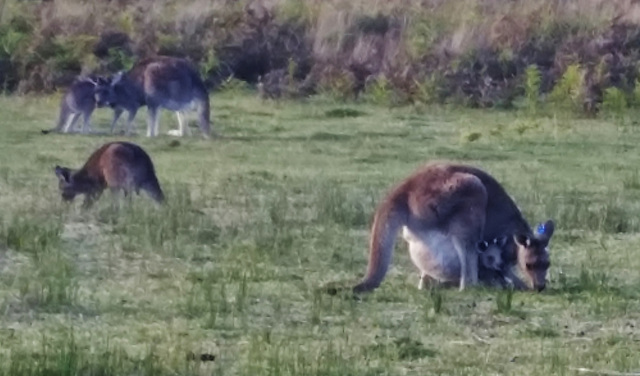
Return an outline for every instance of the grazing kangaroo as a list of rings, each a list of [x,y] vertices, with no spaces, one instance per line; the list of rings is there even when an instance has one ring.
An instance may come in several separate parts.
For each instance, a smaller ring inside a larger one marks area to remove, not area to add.
[[[82,168],[78,170],[73,170],[64,167],[56,166],[55,173],[59,179],[59,186],[62,197],[65,201],[71,201],[79,194],[85,194],[84,206],[88,207],[99,198],[105,188],[109,188],[114,192],[123,191],[126,197],[134,190],[137,194],[141,190],[146,191],[152,199],[159,203],[164,202],[164,196],[156,176],[153,164],[149,156],[140,146],[125,142],[112,142],[103,145],[92,154]]]
[[[159,56],[138,61],[127,73],[119,72],[113,76],[104,99],[115,111],[114,118],[111,125],[112,133],[117,120],[125,109],[129,114],[127,124],[127,133],[131,132],[132,123],[139,108],[146,105],[148,110],[147,123],[147,137],[157,136],[158,130],[158,114],[161,107],[177,113],[181,136],[185,136],[189,130],[185,121],[183,112],[193,106],[197,108],[200,128],[204,137],[208,138],[211,132],[210,125],[210,108],[208,92],[198,72],[187,60],[173,57]]]
[[[376,210],[371,235],[368,268],[364,279],[354,288],[354,292],[365,292],[377,288],[385,276],[391,260],[397,233],[402,227],[404,239],[408,242],[411,259],[421,272],[421,279],[433,279],[441,283],[457,283],[462,291],[466,286],[478,283],[479,272],[477,246],[482,239],[490,239],[507,236],[504,253],[507,266],[517,266],[527,279],[527,285],[513,273],[512,267],[505,269],[505,276],[511,280],[517,288],[544,289],[549,262],[548,244],[554,230],[554,223],[550,221],[540,224],[535,235],[512,199],[494,178],[480,169],[465,165],[446,163],[433,163],[425,166],[393,188]]]
[[[79,117],[83,116],[83,122],[82,133],[87,133],[91,131],[90,120],[92,114],[96,107],[102,107],[107,104],[100,98],[103,98],[108,86],[108,79],[103,77],[90,75],[86,77],[78,77],[71,85],[61,100],[59,120],[56,126],[52,129],[46,130],[42,130],[43,135],[53,132],[60,132],[67,133],[72,130]]]

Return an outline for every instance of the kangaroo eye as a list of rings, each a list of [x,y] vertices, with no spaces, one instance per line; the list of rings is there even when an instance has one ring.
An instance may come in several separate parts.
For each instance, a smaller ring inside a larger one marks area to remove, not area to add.
[[[535,268],[535,264],[531,263],[527,263],[526,265],[526,269],[529,270],[531,270]]]

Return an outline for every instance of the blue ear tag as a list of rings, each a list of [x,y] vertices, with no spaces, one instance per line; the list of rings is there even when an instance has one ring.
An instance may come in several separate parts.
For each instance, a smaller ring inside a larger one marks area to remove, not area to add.
[[[546,229],[545,225],[546,224],[543,223],[539,224],[536,230],[536,233],[539,235],[543,235],[545,233]]]

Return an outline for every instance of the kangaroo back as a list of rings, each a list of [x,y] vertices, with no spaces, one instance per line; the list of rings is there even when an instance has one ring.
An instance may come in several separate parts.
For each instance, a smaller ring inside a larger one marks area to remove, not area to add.
[[[523,233],[528,234],[532,233],[530,226],[524,218],[520,210],[511,197],[497,180],[487,173],[477,168],[464,165],[450,165],[449,168],[453,171],[459,171],[474,175],[479,178],[487,191],[486,223],[483,237],[486,239],[494,239],[502,236],[506,234]]]

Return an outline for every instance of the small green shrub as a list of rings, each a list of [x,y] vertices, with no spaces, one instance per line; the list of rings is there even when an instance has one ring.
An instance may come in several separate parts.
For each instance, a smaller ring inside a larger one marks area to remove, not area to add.
[[[513,299],[514,291],[511,287],[506,289],[500,290],[497,292],[495,301],[496,303],[496,311],[503,314],[508,314],[512,312]]]
[[[323,73],[318,82],[318,93],[341,102],[347,100],[353,100],[355,96],[355,85],[356,87],[355,77],[350,72],[336,69],[332,69],[327,72]]]
[[[634,107],[640,107],[640,79],[636,79],[634,87],[632,94],[631,103]]]
[[[623,116],[628,106],[626,94],[623,91],[616,87],[610,87],[605,89],[603,99],[602,108],[602,114],[610,116],[616,118]]]
[[[364,93],[363,97],[366,101],[374,104],[379,105],[387,106],[391,104],[392,96],[393,95],[391,85],[388,79],[384,76],[380,76],[371,81],[367,86]]]
[[[199,65],[201,77],[207,77],[209,74],[211,72],[218,68],[220,64],[218,57],[212,48],[206,54],[203,61]]]
[[[536,113],[538,109],[539,101],[540,89],[542,77],[540,71],[536,65],[530,65],[525,71],[525,80],[524,84],[525,98],[525,104],[528,111],[532,114]]]
[[[555,85],[548,98],[549,101],[556,110],[573,112],[581,110],[584,97],[584,72],[579,64],[573,64],[568,66],[562,77]]]
[[[110,48],[108,51],[108,58],[109,64],[113,69],[126,71],[132,68],[135,62],[135,57],[120,48]]]
[[[415,80],[414,83],[416,90],[414,97],[414,101],[424,104],[428,104],[437,103],[440,101],[439,88],[443,86],[442,80],[440,76],[435,74],[432,74],[420,81]]]

